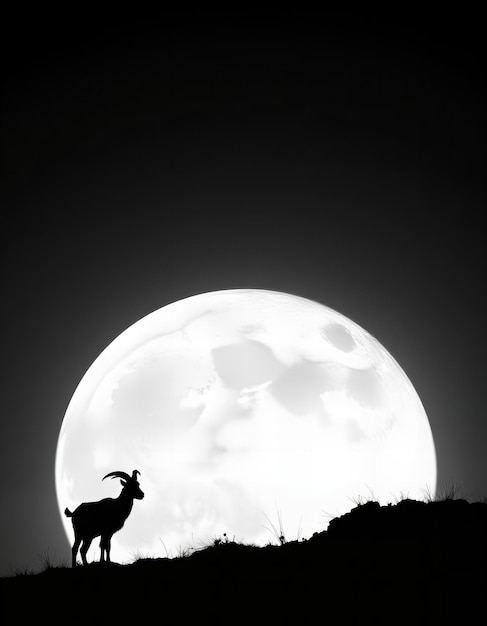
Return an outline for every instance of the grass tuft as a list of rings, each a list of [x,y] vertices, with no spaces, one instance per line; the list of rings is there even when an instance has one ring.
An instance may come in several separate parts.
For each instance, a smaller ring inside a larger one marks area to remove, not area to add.
[[[461,499],[467,499],[460,487],[451,480],[450,484],[441,486],[437,491],[436,495],[434,495],[430,486],[428,485],[422,490],[423,496],[423,500],[427,503],[445,501],[451,501]]]
[[[54,561],[55,555],[54,553],[54,557],[51,557],[50,549],[48,546],[43,553],[39,555],[39,559],[42,567],[42,571],[46,571],[58,568],[65,568],[69,567],[68,559],[64,558],[56,564]]]
[[[267,525],[262,525],[263,527],[274,535],[277,540],[279,545],[283,545],[287,542],[284,531],[282,516],[281,512],[276,503],[277,520],[277,526],[274,524],[267,514],[264,515],[270,525],[270,529]]]
[[[452,481],[451,481],[450,485],[446,485],[442,486],[440,491],[440,495],[436,500],[449,501],[456,500],[466,498],[461,489],[461,488]]]

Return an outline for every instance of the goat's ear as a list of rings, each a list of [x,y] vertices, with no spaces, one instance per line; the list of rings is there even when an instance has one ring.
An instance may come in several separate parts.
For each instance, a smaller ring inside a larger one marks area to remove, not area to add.
[[[124,487],[128,484],[127,483],[125,480],[120,480],[121,485]]]

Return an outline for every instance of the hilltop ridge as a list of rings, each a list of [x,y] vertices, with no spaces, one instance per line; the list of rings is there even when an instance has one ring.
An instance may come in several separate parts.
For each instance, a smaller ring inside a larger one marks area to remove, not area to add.
[[[373,617],[376,623],[438,623],[455,615],[462,619],[483,601],[487,582],[487,504],[448,499],[428,503],[405,499],[394,505],[383,506],[373,501],[358,505],[348,513],[331,521],[327,530],[316,533],[309,539],[259,547],[222,539],[215,540],[213,544],[188,556],[176,558],[144,558],[127,565],[96,563],[84,568],[48,567],[38,574],[20,575],[2,579],[0,586],[9,602],[19,595],[30,598],[58,596],[80,608],[86,598],[91,606],[94,600],[99,601],[98,615],[141,618],[141,614],[149,617],[162,607],[164,617],[171,615],[183,623],[197,619],[199,623],[226,624],[274,624],[276,619],[294,619],[297,624],[322,616],[361,619]],[[130,594],[137,598],[138,602],[129,602]]]

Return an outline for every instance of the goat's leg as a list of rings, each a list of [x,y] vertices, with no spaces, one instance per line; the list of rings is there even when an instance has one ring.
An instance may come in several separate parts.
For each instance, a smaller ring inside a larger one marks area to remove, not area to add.
[[[81,541],[80,537],[75,536],[75,540],[73,545],[72,548],[72,568],[76,567],[76,560],[77,554]]]
[[[88,550],[91,544],[93,538],[89,538],[83,540],[80,551],[82,559],[84,565],[87,565],[87,561],[86,556]]]
[[[111,535],[108,535],[106,538],[105,546],[106,554],[106,558],[108,563],[112,562],[111,561],[110,559],[111,541]]]
[[[100,545],[101,553],[100,562],[104,562],[105,560],[105,556],[107,557],[107,561],[109,561],[109,556],[107,546],[107,540],[108,540],[107,536],[102,535],[100,539]]]
[[[102,535],[100,538],[100,561],[101,563],[104,562],[104,539]]]

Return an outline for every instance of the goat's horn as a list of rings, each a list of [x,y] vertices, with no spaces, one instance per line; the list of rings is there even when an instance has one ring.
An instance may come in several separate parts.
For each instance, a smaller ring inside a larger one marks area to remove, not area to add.
[[[131,481],[131,477],[126,473],[121,471],[115,471],[106,475],[102,480],[104,480],[109,477],[115,478],[118,477],[127,481]]]
[[[132,479],[136,480],[137,478],[137,474],[139,475],[141,474],[140,471],[136,470],[133,470],[132,477]]]

